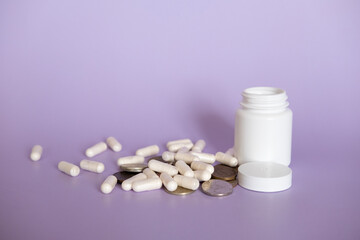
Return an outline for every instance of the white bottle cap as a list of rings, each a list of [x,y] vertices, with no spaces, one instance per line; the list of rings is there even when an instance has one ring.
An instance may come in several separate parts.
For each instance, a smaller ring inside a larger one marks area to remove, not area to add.
[[[273,192],[282,191],[287,189],[291,187],[292,179],[292,170],[288,167],[284,165],[276,163],[270,162],[249,162],[241,165],[238,169],[238,182],[240,186],[247,189],[255,191],[264,192]]]

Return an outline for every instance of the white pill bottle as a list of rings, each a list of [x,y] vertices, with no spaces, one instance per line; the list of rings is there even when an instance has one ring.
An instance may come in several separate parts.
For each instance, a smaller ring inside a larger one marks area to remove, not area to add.
[[[292,118],[292,112],[288,107],[287,95],[285,91],[279,88],[267,87],[255,87],[243,90],[241,106],[236,112],[235,127],[234,154],[241,164],[248,162],[273,162],[282,164],[288,166],[291,161]]]

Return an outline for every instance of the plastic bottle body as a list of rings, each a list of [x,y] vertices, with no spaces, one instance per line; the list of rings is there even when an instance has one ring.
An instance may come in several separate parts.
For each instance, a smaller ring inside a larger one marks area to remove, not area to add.
[[[292,112],[288,107],[287,97],[284,90],[273,88],[252,88],[249,94],[244,94],[248,89],[244,91],[243,96],[242,108],[238,109],[236,113],[235,124],[234,156],[238,159],[240,164],[257,161],[270,162],[276,162],[288,166],[291,161],[292,118]]]

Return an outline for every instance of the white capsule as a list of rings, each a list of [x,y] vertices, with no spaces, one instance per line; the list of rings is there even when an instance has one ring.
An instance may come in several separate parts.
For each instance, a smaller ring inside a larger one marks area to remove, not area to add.
[[[228,155],[234,156],[234,148],[230,148],[224,153]]]
[[[122,150],[122,145],[113,137],[108,137],[106,140],[106,142],[111,149],[115,152],[118,152]]]
[[[177,182],[178,186],[189,189],[194,190],[198,189],[199,185],[199,181],[195,178],[188,177],[180,175],[175,175],[174,178],[175,181]]]
[[[98,173],[102,173],[105,169],[105,167],[103,163],[95,161],[87,160],[85,159],[80,162],[80,167],[85,170],[92,172]]]
[[[189,152],[190,150],[190,149],[186,147],[184,147],[180,148],[177,152]]]
[[[149,179],[141,180],[133,182],[132,187],[132,189],[136,192],[140,192],[153,190],[160,189],[162,186],[162,182],[159,178],[155,179],[156,178],[153,178]]]
[[[148,147],[141,148],[136,151],[136,155],[146,157],[154,155],[159,153],[160,150],[158,146],[156,145],[152,145],[150,146],[146,146]]]
[[[167,151],[165,151],[164,153],[163,151],[162,158],[163,160],[169,162],[174,161],[175,157],[175,153]]]
[[[154,159],[153,159],[148,162],[148,167],[152,170],[156,172],[160,172],[160,173],[164,172],[172,176],[177,174],[178,173],[178,169],[174,166],[167,163],[162,162]]]
[[[100,142],[88,148],[85,153],[88,158],[89,156],[89,158],[94,156],[103,152],[107,149],[107,147],[106,143],[102,142]]]
[[[214,154],[205,153],[195,152],[191,152],[191,154],[199,158],[199,162],[200,161],[211,164],[215,162],[216,159]]]
[[[206,142],[203,140],[201,139],[197,141],[194,145],[191,150],[194,152],[202,152],[206,145]]]
[[[191,143],[193,142],[189,139],[178,139],[180,140],[175,140],[167,142],[167,145],[165,146],[169,147],[171,145],[181,143]]]
[[[180,174],[182,174],[184,176],[190,177],[194,177],[194,172],[192,170],[184,161],[180,160],[175,163],[175,165]]]
[[[42,146],[38,145],[34,145],[36,146],[33,146],[30,156],[31,160],[36,161],[38,161],[41,157],[43,150]]]
[[[186,163],[190,164],[190,163],[195,161],[199,161],[199,158],[190,153],[185,153],[179,152],[175,154],[175,159],[179,161],[180,160],[184,161]]]
[[[144,173],[140,173],[138,174],[137,174],[133,176],[132,177],[127,179],[122,182],[121,186],[123,190],[128,191],[132,189],[132,186],[133,182],[140,180],[148,179],[147,178],[147,177]]]
[[[178,143],[172,144],[168,146],[168,150],[172,152],[176,152],[180,149],[184,147],[189,148],[187,149],[191,149],[193,147],[193,143],[189,142],[185,142],[183,143]]]
[[[194,171],[194,174],[195,178],[199,180],[200,181],[206,181],[210,180],[211,176],[211,173],[206,170],[197,170],[199,171]]]
[[[214,167],[212,165],[199,161],[195,161],[197,162],[192,162],[191,164],[191,168],[194,170],[205,170],[209,172],[210,172],[211,175],[214,171]]]
[[[140,156],[128,156],[126,157],[122,157],[117,160],[118,167],[119,166],[120,166],[124,164],[131,164],[144,163],[145,159],[144,157]]]
[[[62,161],[58,163],[58,169],[64,173],[68,174],[69,175],[74,177],[79,175],[80,171],[80,169],[79,167],[75,165],[65,161]]]
[[[159,179],[159,177],[154,171],[149,168],[147,168],[143,170],[143,172],[147,177],[148,178],[154,178]]]
[[[117,182],[117,178],[115,176],[111,175],[109,176],[108,176],[102,184],[101,186],[101,190],[104,194],[108,194],[108,193],[112,192],[115,187]]]
[[[221,163],[227,165],[231,167],[234,167],[238,165],[238,160],[234,157],[230,155],[220,152],[217,152],[216,155],[216,160]]]
[[[177,182],[168,174],[164,172],[162,174],[161,172],[160,179],[161,179],[163,184],[166,188],[167,190],[171,192],[176,190],[178,186]]]

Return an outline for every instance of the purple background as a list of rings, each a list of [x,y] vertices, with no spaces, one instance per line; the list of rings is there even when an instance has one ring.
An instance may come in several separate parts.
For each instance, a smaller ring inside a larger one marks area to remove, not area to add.
[[[0,239],[7,239],[181,239],[360,239],[360,143],[359,112],[360,94],[360,2],[343,0],[335,1],[242,1],[237,0],[223,1],[204,0],[194,1],[96,1],[92,0],[34,1],[1,0],[0,8]],[[253,86],[274,86],[283,88],[287,91],[294,116],[292,168],[293,172],[293,187],[288,191],[267,194],[254,192],[236,187],[232,195],[222,198],[212,198],[199,191],[186,197],[171,196],[162,190],[144,193],[124,192],[118,187],[109,195],[102,194],[98,188],[106,176],[117,171],[116,161],[118,157],[133,154],[137,148],[158,143],[164,151],[166,141],[186,137],[196,140],[203,137],[207,142],[206,152],[224,151],[233,144],[234,114],[239,105],[241,90]],[[87,147],[109,136],[114,136],[124,145],[121,153],[108,152],[92,158],[106,163],[106,171],[99,175],[83,171],[74,179],[58,171],[57,163],[62,160],[79,164]],[[33,144],[41,144],[44,148],[43,158],[38,162],[29,161],[29,154]]]

